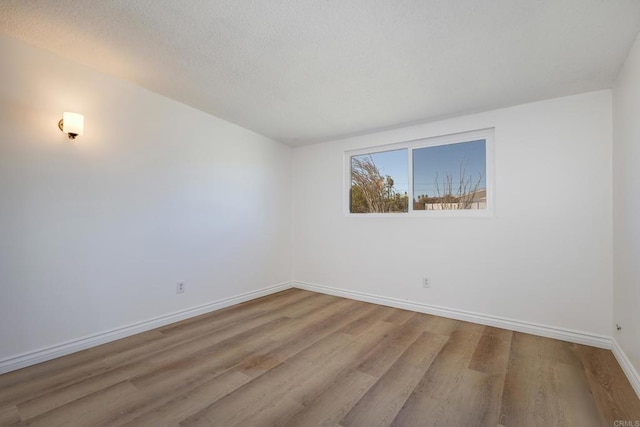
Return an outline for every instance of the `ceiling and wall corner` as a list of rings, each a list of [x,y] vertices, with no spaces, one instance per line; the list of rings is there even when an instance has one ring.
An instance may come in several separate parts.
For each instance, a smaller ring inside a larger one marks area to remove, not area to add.
[[[178,2],[172,0],[92,1],[6,0],[0,3],[0,32],[126,80],[290,145],[301,145],[366,132],[579,93],[610,88],[640,26],[640,2],[633,0],[523,0],[335,1],[260,2],[231,0]]]

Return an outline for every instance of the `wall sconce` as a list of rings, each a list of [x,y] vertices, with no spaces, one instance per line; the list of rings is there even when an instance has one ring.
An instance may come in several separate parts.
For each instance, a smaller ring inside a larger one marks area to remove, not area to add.
[[[80,114],[76,113],[68,112],[63,112],[63,118],[58,123],[58,127],[63,133],[67,134],[68,138],[73,140],[78,136],[83,135],[84,125],[84,116]]]

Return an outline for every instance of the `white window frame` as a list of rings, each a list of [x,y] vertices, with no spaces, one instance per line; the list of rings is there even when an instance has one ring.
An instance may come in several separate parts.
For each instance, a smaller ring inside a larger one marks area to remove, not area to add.
[[[495,196],[494,189],[494,128],[478,130],[425,138],[347,151],[344,152],[344,190],[343,199],[344,213],[347,217],[370,218],[443,217],[492,217],[494,213]],[[414,193],[413,188],[413,150],[423,148],[480,140],[485,139],[486,161],[486,179],[487,202],[486,209],[434,210],[413,210]],[[350,213],[351,172],[351,157],[395,150],[407,149],[408,175],[408,212],[382,213]]]

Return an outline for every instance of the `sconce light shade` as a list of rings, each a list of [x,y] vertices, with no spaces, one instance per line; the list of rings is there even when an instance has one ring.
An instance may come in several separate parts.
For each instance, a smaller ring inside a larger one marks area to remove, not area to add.
[[[64,133],[67,134],[69,139],[74,139],[78,136],[83,135],[84,127],[84,116],[80,114],[76,113],[68,112],[63,112],[63,119],[60,120],[58,124],[59,129]]]

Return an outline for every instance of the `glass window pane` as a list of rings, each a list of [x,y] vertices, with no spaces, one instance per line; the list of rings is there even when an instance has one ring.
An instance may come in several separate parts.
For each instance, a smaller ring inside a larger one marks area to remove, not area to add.
[[[351,157],[350,213],[375,213],[408,212],[408,149],[395,150],[354,156]]]
[[[442,210],[487,209],[486,172],[486,139],[428,147],[413,150],[413,210]]]

